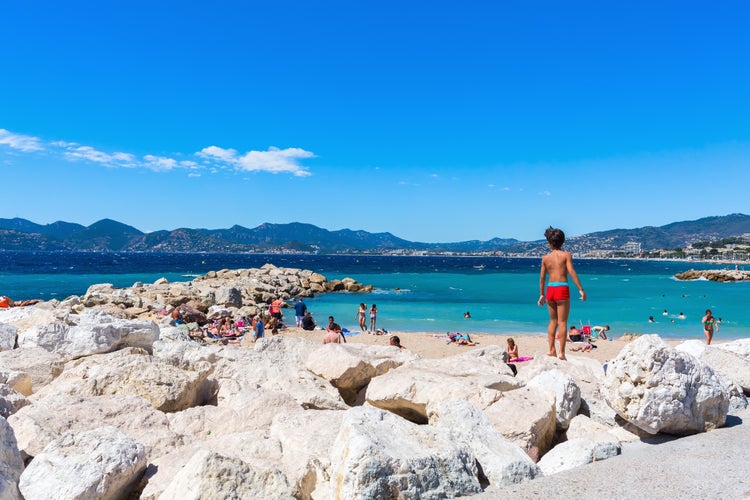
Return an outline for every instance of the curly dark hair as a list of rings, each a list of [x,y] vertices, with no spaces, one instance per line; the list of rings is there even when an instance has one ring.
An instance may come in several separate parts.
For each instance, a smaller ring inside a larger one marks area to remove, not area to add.
[[[550,227],[544,233],[545,237],[552,247],[554,249],[560,249],[565,241],[565,235],[563,231],[557,228]]]

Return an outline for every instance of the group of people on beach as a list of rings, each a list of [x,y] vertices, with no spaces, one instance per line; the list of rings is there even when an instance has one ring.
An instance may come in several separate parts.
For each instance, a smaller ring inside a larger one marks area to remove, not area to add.
[[[377,334],[376,326],[378,310],[376,304],[372,304],[369,310],[369,331],[366,325],[367,321],[366,320],[368,313],[367,307],[365,303],[360,303],[359,307],[355,315],[355,319],[357,319],[361,330],[363,332],[367,331],[368,334]]]

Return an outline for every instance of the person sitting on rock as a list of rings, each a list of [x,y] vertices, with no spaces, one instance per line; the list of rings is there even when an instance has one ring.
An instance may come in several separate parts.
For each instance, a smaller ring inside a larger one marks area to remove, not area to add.
[[[513,362],[519,360],[518,347],[513,338],[507,338],[507,351],[509,356],[508,361]]]

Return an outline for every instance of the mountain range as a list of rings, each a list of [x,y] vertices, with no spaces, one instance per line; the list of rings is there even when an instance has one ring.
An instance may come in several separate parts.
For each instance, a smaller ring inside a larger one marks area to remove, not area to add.
[[[143,252],[218,252],[229,253],[289,251],[293,252],[346,253],[364,252],[373,253],[386,253],[402,251],[437,253],[442,252],[471,253],[494,252],[535,254],[546,250],[546,242],[540,240],[525,242],[514,239],[496,238],[486,241],[475,240],[449,243],[432,243],[414,242],[399,238],[390,233],[376,233],[346,229],[330,231],[311,224],[299,223],[274,224],[265,223],[251,229],[236,225],[226,229],[197,229],[183,228],[145,233],[131,226],[109,219],[103,219],[88,226],[62,221],[41,225],[22,218],[0,219],[0,250],[92,251]],[[711,241],[750,234],[750,216],[743,214],[730,214],[668,224],[660,227],[650,226],[632,229],[615,229],[587,234],[569,239],[566,248],[579,251],[592,250],[619,250],[628,242],[639,242],[643,250],[683,248],[696,241]]]

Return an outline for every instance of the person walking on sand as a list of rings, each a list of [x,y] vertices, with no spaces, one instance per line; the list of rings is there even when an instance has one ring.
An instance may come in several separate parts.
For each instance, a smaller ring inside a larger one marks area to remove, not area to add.
[[[550,319],[548,327],[548,356],[556,356],[562,360],[566,360],[565,351],[565,345],[567,338],[567,323],[570,310],[570,295],[568,281],[568,274],[578,289],[582,301],[586,300],[585,292],[574,269],[571,254],[560,249],[565,241],[564,231],[550,227],[544,232],[551,251],[542,258],[540,276],[540,295],[538,301],[539,307],[547,302]],[[555,339],[557,334],[559,339],[560,353],[556,353]],[[546,281],[549,276],[549,282]]]
[[[704,330],[704,334],[706,338],[706,344],[710,345],[713,337],[714,331],[719,332],[719,326],[710,309],[707,309],[705,316],[701,319],[703,326]]]
[[[307,311],[307,306],[303,301],[302,297],[298,297],[298,299],[294,306],[295,311],[296,327],[302,327],[302,322],[304,318]]]
[[[366,321],[367,307],[365,303],[360,303],[358,310],[354,318],[357,319],[360,327],[363,332],[367,330],[366,325]]]
[[[377,314],[378,310],[376,304],[372,304],[372,308],[371,306],[369,313],[370,321],[370,332],[375,334],[376,330],[376,326]]]

